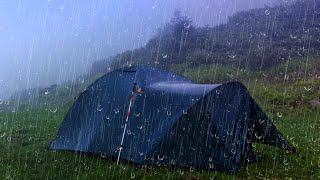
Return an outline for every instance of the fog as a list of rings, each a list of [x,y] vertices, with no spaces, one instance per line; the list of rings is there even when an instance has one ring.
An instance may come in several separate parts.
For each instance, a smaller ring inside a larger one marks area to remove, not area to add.
[[[103,0],[99,1],[75,0],[71,1],[51,0],[34,0],[30,1],[24,0],[1,0],[0,6],[0,98],[8,98],[14,91],[64,82],[82,74],[89,72],[93,62],[121,52],[130,49],[143,46],[159,27],[169,21],[175,9],[179,9],[192,17],[195,26],[203,26],[207,24],[212,26],[226,22],[227,18],[235,12],[255,8],[262,7],[266,4],[272,6],[281,1],[273,0],[160,0],[117,0],[109,1]]]

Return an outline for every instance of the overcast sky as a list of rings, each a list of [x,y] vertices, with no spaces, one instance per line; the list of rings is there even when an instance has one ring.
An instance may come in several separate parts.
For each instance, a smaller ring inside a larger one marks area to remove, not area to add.
[[[65,81],[81,74],[88,72],[93,62],[128,49],[143,46],[159,26],[169,21],[175,9],[188,13],[193,19],[194,25],[201,26],[208,24],[212,26],[226,21],[227,17],[238,11],[260,7],[267,5],[272,5],[282,0],[63,0],[0,0],[0,98],[6,98],[14,91],[39,86],[44,86]]]

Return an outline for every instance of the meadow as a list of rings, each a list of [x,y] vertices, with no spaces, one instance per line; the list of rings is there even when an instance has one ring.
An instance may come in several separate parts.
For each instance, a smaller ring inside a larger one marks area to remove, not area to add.
[[[200,83],[211,83],[216,82],[239,81],[243,82],[262,108],[270,116],[277,127],[287,139],[297,150],[302,156],[269,146],[254,143],[254,148],[258,161],[243,167],[240,172],[234,173],[222,172],[167,166],[138,166],[125,162],[119,165],[111,158],[102,154],[90,154],[68,151],[55,151],[47,149],[54,138],[66,113],[71,106],[76,93],[70,93],[70,88],[60,88],[60,93],[40,95],[27,102],[21,101],[19,105],[24,108],[5,109],[0,112],[0,179],[235,179],[320,179],[320,122],[319,107],[313,107],[309,101],[319,98],[320,83],[316,72],[320,72],[316,63],[305,66],[299,65],[299,61],[293,61],[289,65],[277,67],[260,72],[240,69],[236,70],[231,67],[207,66],[188,67],[184,65],[173,66],[172,70],[182,74]],[[78,87],[82,90],[98,76]],[[32,103],[37,105],[31,107]]]

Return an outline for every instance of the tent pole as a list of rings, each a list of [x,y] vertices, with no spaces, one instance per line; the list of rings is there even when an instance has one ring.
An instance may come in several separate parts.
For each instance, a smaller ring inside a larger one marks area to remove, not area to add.
[[[122,136],[120,145],[119,150],[117,161],[117,166],[119,163],[121,154],[123,147],[123,143],[125,134],[127,127],[130,114],[132,104],[136,90],[136,87],[137,83],[134,83],[134,84],[130,100],[127,114],[125,122],[124,130]]]

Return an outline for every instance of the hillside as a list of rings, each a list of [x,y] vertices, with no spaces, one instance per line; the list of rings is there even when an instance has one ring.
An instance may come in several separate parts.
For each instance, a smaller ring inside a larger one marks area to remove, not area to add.
[[[106,72],[112,69],[124,66],[140,65],[145,64],[159,67],[170,68],[171,65],[185,63],[188,67],[208,64],[225,65],[256,70],[266,69],[279,64],[284,64],[292,58],[316,58],[320,56],[320,40],[318,35],[320,34],[320,1],[305,0],[307,1],[298,1],[288,6],[266,7],[237,13],[230,17],[227,23],[213,27],[194,27],[192,24],[192,19],[178,11],[174,15],[171,21],[158,30],[154,37],[148,41],[145,46],[138,49],[127,51],[107,59],[96,62],[93,66],[92,72]]]

